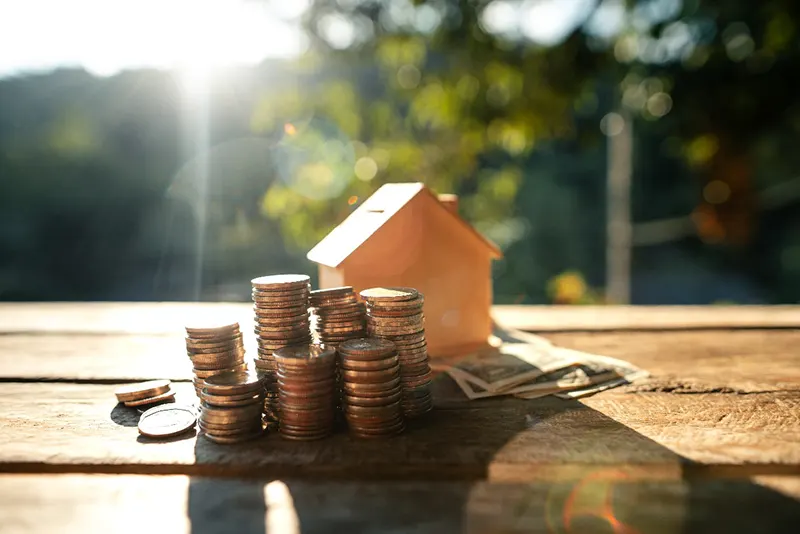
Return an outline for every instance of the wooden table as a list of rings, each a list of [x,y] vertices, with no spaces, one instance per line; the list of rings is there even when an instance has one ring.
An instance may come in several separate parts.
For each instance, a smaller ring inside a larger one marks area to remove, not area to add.
[[[401,436],[387,441],[360,441],[343,434],[314,443],[287,442],[273,435],[249,444],[223,446],[190,437],[155,443],[137,437],[137,412],[117,406],[113,394],[116,384],[148,378],[170,378],[178,383],[179,397],[193,401],[188,360],[183,355],[181,326],[208,314],[231,313],[249,325],[248,304],[0,304],[0,470],[0,531],[5,532],[223,532],[453,532],[758,532],[797,531],[800,511],[800,307],[752,308],[598,308],[496,307],[498,322],[540,333],[559,345],[626,359],[652,372],[652,379],[578,401],[495,399],[467,402],[449,377],[439,375],[434,384],[436,410]]]

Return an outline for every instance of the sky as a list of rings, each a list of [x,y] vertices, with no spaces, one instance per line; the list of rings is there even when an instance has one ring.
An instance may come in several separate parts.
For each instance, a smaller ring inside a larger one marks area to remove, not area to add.
[[[292,57],[302,53],[307,47],[307,40],[299,28],[299,17],[308,5],[308,0],[261,2],[236,0],[0,0],[0,76],[25,72],[45,71],[60,66],[82,66],[96,75],[110,75],[125,69],[141,67],[167,68],[203,65],[210,66],[235,63],[255,63],[269,57],[278,58]]]
[[[49,70],[62,66],[80,66],[97,75],[104,76],[139,67],[206,69],[234,64],[255,64],[267,58],[291,58],[301,54],[308,48],[308,38],[302,30],[300,18],[313,0],[0,0],[0,76]],[[487,4],[481,13],[481,23],[486,31],[512,39],[522,39],[543,46],[560,44],[576,27],[586,23],[590,32],[607,36],[620,31],[624,0],[495,0]],[[394,28],[425,33],[433,32],[443,19],[442,2],[415,5],[409,0],[386,0],[388,18],[381,23]],[[334,15],[322,18],[321,34],[334,48],[344,48],[357,41],[357,35],[364,32],[364,18]],[[653,4],[680,4],[680,0],[654,0]],[[360,0],[337,0],[343,6]]]

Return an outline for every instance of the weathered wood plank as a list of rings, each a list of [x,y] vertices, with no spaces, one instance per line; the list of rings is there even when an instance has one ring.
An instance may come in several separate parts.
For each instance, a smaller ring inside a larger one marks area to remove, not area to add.
[[[800,306],[531,306],[514,306],[500,305],[492,307],[493,317],[501,326],[539,332],[629,330],[735,329],[740,328],[800,328]],[[179,332],[188,323],[211,317],[230,317],[243,323],[251,321],[251,305],[247,303],[140,303],[95,302],[91,303],[0,303],[0,332],[11,333],[37,332],[90,333],[168,334]]]
[[[800,389],[800,360],[797,356],[800,343],[800,332],[789,330],[739,330],[723,332],[651,332],[549,333],[544,335],[556,344],[589,352],[622,358],[648,370],[655,378],[642,388],[649,390],[723,391],[750,392]],[[0,356],[4,364],[0,368],[0,378],[32,380],[43,379],[118,381],[154,378],[191,379],[191,365],[186,355],[182,336],[124,335],[0,335]],[[245,343],[248,355],[256,354],[253,336],[246,336]]]
[[[645,389],[688,391],[731,390],[737,392],[750,392],[800,389],[800,330],[732,330],[726,331],[621,332],[548,333],[543,335],[556,345],[627,360],[649,371],[654,379]]]
[[[514,306],[493,306],[493,316],[497,323],[504,327],[536,332],[581,331],[713,329],[770,328],[800,328],[800,306]]]
[[[800,522],[800,492],[779,492],[752,480],[720,481],[699,480],[653,481],[631,479],[620,471],[595,472],[579,482],[541,482],[530,484],[497,484],[482,482],[414,482],[368,483],[249,480],[176,476],[98,475],[0,475],[3,531],[10,533],[73,533],[106,532],[139,534],[156,528],[161,532],[203,534],[235,532],[250,534],[277,532],[395,532],[426,533],[459,532],[482,533],[623,532],[673,533],[678,532],[788,532]],[[798,486],[800,478],[788,477],[780,483]]]
[[[0,471],[78,471],[234,475],[403,478],[426,477],[528,481],[550,476],[561,477],[589,465],[639,467],[654,476],[675,477],[683,474],[720,472],[736,476],[800,472],[800,393],[729,395],[616,394],[612,392],[580,402],[551,399],[470,403],[459,409],[437,409],[427,419],[411,425],[406,433],[389,441],[361,441],[342,433],[316,443],[293,443],[274,435],[246,445],[228,447],[193,438],[155,444],[137,439],[136,412],[115,405],[112,386],[77,384],[0,384],[0,428]],[[181,396],[191,400],[191,384],[178,384]]]

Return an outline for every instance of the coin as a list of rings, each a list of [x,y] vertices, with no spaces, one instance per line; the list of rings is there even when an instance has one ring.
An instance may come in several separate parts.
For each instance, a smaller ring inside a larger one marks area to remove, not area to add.
[[[390,340],[375,338],[355,338],[347,341],[341,344],[338,349],[342,356],[354,359],[372,359],[369,357],[380,356],[390,353],[395,350],[395,346]]]
[[[132,401],[156,396],[166,392],[170,389],[171,382],[168,380],[153,380],[149,381],[121,386],[115,390],[116,397],[119,402]]]
[[[263,435],[263,430],[258,428],[255,432],[241,435],[231,436],[224,436],[208,433],[201,434],[207,439],[213,442],[221,444],[235,444],[243,442],[250,441]]]
[[[165,392],[151,397],[129,401],[124,402],[125,406],[130,407],[135,407],[174,401],[175,392],[170,389]]]
[[[299,274],[278,274],[258,277],[251,280],[251,285],[256,288],[263,289],[285,289],[291,287],[306,287],[310,281],[310,276]]]
[[[343,397],[343,402],[353,406],[380,406],[402,400],[402,388],[397,387],[394,392],[378,397],[367,397],[344,394]]]
[[[158,406],[149,409],[142,414],[139,420],[138,427],[139,433],[145,436],[153,438],[166,438],[176,436],[194,428],[196,421],[196,415],[195,411],[192,407],[179,405],[169,405],[167,406]]]
[[[239,326],[238,322],[233,322],[231,323],[225,322],[224,322],[205,325],[197,325],[190,327],[185,327],[186,332],[193,338],[212,337],[223,336],[227,334],[232,335],[239,330]]]
[[[367,301],[377,300],[375,301],[404,301],[413,299],[419,295],[418,291],[412,288],[393,287],[377,287],[363,290],[360,292],[360,296]]]
[[[205,379],[205,387],[208,393],[214,394],[231,395],[239,395],[250,392],[259,390],[263,388],[263,384],[261,380],[255,372],[243,372],[227,371]]]
[[[344,369],[356,371],[374,371],[386,369],[396,366],[399,362],[398,355],[394,354],[386,358],[365,361],[346,358],[342,358],[341,363],[341,368]]]

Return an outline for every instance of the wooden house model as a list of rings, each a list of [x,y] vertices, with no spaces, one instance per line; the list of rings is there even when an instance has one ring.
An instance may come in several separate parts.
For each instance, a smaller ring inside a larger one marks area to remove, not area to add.
[[[386,286],[414,287],[423,293],[426,335],[431,356],[442,356],[475,349],[486,344],[492,328],[490,309],[492,301],[491,261],[501,256],[500,250],[458,215],[457,197],[453,195],[435,195],[422,183],[395,183],[384,185],[365,201],[343,222],[309,252],[307,258],[319,264],[319,286],[323,288],[352,285],[357,292],[369,287]]]

